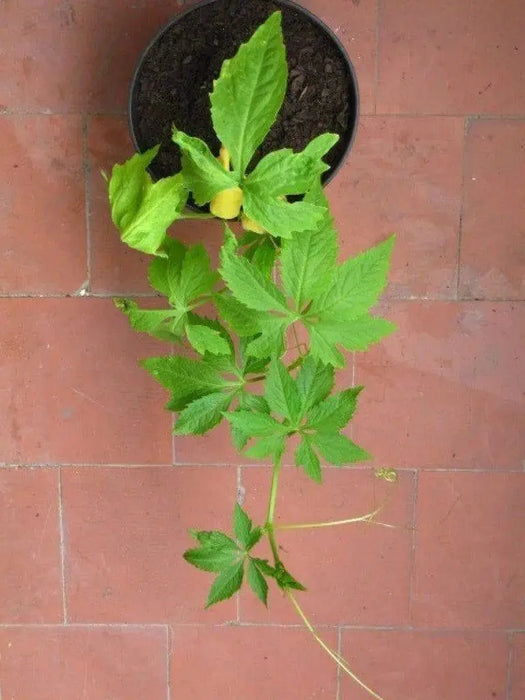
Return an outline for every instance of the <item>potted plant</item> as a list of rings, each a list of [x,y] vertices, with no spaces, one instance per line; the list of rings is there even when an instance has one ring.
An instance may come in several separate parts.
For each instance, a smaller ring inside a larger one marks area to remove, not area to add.
[[[129,298],[115,300],[135,330],[175,344],[178,353],[142,360],[144,368],[171,393],[167,409],[176,413],[175,435],[204,435],[225,419],[230,425],[233,445],[250,457],[272,462],[266,521],[255,525],[238,503],[233,508],[233,532],[190,530],[195,545],[183,554],[188,563],[215,575],[205,607],[231,597],[246,582],[265,606],[270,584],[279,587],[313,636],[341,668],[374,697],[379,698],[316,633],[297,598],[307,582],[297,580],[281,556],[275,519],[281,465],[288,456],[316,482],[322,482],[322,462],[340,466],[368,459],[370,455],[342,432],[355,413],[362,386],[334,390],[336,371],[346,366],[345,352],[363,351],[395,330],[391,322],[369,314],[386,284],[393,238],[340,264],[337,236],[321,180],[329,168],[324,159],[338,141],[338,134],[320,133],[297,153],[287,147],[256,156],[278,115],[286,93],[288,73],[280,12],[274,12],[223,66],[210,95],[212,121],[221,150],[213,152],[207,143],[173,125],[171,138],[181,151],[181,170],[153,182],[148,170],[159,152],[159,144],[114,167],[108,185],[112,218],[124,243],[153,257],[148,273],[151,286],[166,299],[165,308],[145,309]],[[218,269],[213,268],[203,245],[187,247],[166,233],[170,225],[187,218],[218,218],[224,237]],[[380,509],[344,521],[287,526],[301,528],[373,521]],[[256,550],[262,539],[269,543],[272,559],[262,558]],[[380,470],[377,476],[395,482],[394,471]],[[189,197],[206,212],[187,210]]]

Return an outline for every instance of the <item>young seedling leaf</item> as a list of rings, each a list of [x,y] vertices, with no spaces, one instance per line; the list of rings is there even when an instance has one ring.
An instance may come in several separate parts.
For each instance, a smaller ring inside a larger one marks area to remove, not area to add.
[[[254,561],[250,559],[248,563],[247,574],[247,579],[250,586],[255,594],[265,606],[267,606],[268,584]]]
[[[206,608],[217,603],[230,598],[241,588],[244,575],[244,561],[240,562],[221,572],[212,584],[207,601]]]
[[[275,120],[284,98],[287,84],[287,65],[281,27],[281,14],[277,12],[272,14],[264,24],[260,26],[248,42],[241,45],[235,57],[224,62],[220,76],[214,83],[214,89],[210,96],[212,121],[216,133],[220,141],[228,150],[231,155],[235,171],[240,175],[244,174],[257,148],[261,144]]]
[[[167,230],[172,223],[179,218],[187,200],[187,194],[183,184],[182,175],[178,174],[158,181],[154,183],[146,170],[157,154],[160,146],[156,146],[142,154],[136,154],[123,164],[114,165],[108,187],[112,220],[120,233],[122,241],[132,248],[148,254],[157,255],[165,255],[161,249]]]
[[[178,435],[203,435],[221,422],[224,412],[228,409],[233,397],[233,393],[212,393],[205,396],[195,399],[184,408],[180,413],[174,428],[173,432]]]
[[[216,194],[224,190],[234,187],[238,184],[238,178],[223,167],[213,155],[206,143],[195,137],[188,136],[184,132],[173,129],[173,141],[180,146],[182,153],[182,175],[185,187],[191,192],[195,201],[199,205],[203,205],[211,201]]]

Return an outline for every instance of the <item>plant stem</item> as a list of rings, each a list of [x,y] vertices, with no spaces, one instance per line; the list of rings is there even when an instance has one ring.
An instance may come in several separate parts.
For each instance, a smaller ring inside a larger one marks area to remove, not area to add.
[[[274,558],[277,564],[280,560],[277,543],[274,534],[274,520],[277,496],[279,477],[281,466],[281,457],[279,457],[273,466],[270,492],[267,515],[265,528],[266,528],[267,533]]]
[[[318,635],[295,598],[292,592],[288,589],[286,593],[303,622],[315,639],[323,649],[336,663],[353,681],[373,697],[377,700],[384,700],[381,696],[376,693],[353,673],[345,661],[324,642]]]
[[[373,522],[378,525],[394,529],[396,526],[385,523],[373,521],[374,516],[380,512],[381,508],[379,508],[374,511],[365,515],[348,519],[341,520],[312,523],[288,524],[280,525],[276,525],[274,529],[279,530],[310,529],[327,527],[362,522]]]

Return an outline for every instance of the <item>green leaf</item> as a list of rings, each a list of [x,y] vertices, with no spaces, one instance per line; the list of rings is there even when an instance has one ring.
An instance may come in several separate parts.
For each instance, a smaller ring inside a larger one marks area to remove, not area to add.
[[[248,563],[247,574],[247,579],[250,586],[257,597],[262,601],[265,606],[267,606],[268,586],[266,580],[258,568],[254,560],[250,559]]]
[[[250,259],[254,266],[258,268],[265,278],[271,279],[277,255],[277,250],[274,244],[270,238],[266,237],[261,244],[254,249],[253,253],[249,259]]]
[[[286,368],[279,359],[272,360],[267,376],[265,388],[265,397],[268,404],[273,412],[288,419],[293,423],[298,418],[301,406],[301,402],[296,384]]]
[[[345,314],[346,319],[354,319],[363,316],[377,301],[387,282],[387,276],[395,235],[378,245],[345,262],[339,267],[334,284],[330,289],[312,304],[310,315],[324,314],[328,313],[337,314],[341,312]]]
[[[218,531],[202,531],[193,533],[194,537],[199,541],[200,547],[187,550],[183,556],[185,560],[196,567],[206,571],[219,572],[229,568],[239,560],[240,551],[236,544],[233,540],[223,533]]]
[[[187,323],[186,328],[186,333],[188,340],[194,349],[202,355],[208,352],[217,355],[230,355],[231,349],[227,341],[220,335],[219,331],[215,330],[204,325]]]
[[[295,454],[295,463],[298,467],[302,466],[306,474],[311,478],[318,483],[322,483],[322,478],[321,467],[319,459],[313,450],[307,437],[303,435],[303,439],[297,448]]]
[[[288,240],[283,241],[281,257],[281,270],[283,282],[286,292],[295,299],[297,309],[302,310],[307,303],[330,288],[335,270],[338,252],[337,237],[328,209],[318,227],[295,236]]]
[[[168,229],[175,220],[179,218],[187,200],[187,194],[183,185],[182,175],[178,174],[153,183],[146,169],[158,153],[159,145],[141,154],[136,154],[123,164],[117,164],[113,168],[108,188],[112,219],[115,226],[119,229],[122,241],[132,248],[148,254],[163,254],[160,250]]]
[[[232,292],[237,300],[252,309],[263,311],[279,311],[284,314],[289,315],[286,303],[286,299],[274,283],[269,280],[249,261],[230,252],[228,240],[221,250],[221,266],[220,273],[228,287]]]
[[[223,414],[228,408],[232,400],[232,393],[212,393],[200,398],[195,399],[182,410],[175,425],[173,432],[178,435],[201,435],[206,433],[218,424],[222,420]]]
[[[205,248],[201,244],[190,247],[187,251],[181,266],[179,275],[170,274],[170,299],[177,300],[181,305],[185,305],[197,299],[198,297],[211,291],[218,278],[218,274],[212,270],[209,256]]]
[[[198,138],[189,136],[174,128],[173,133],[173,141],[179,145],[182,151],[182,175],[186,188],[191,191],[195,202],[199,205],[203,205],[209,202],[220,191],[234,187],[238,184],[238,178],[232,173],[225,170],[221,163],[214,157],[206,143]]]
[[[230,423],[245,433],[253,437],[270,437],[285,434],[287,429],[268,414],[262,413],[254,413],[249,411],[241,410],[235,412],[226,414],[225,417]]]
[[[362,386],[352,388],[348,389],[331,396],[314,406],[308,416],[308,426],[315,429],[320,432],[338,432],[344,428],[353,416],[357,407],[357,399],[363,388]]]
[[[229,294],[218,294],[214,296],[214,302],[223,320],[241,337],[246,337],[253,336],[259,333],[261,329],[259,317],[259,314],[250,309],[235,298]]]
[[[219,392],[227,388],[231,388],[233,384],[224,380],[216,369],[204,360],[200,361],[182,357],[168,356],[164,357],[148,358],[141,363],[161,385],[172,391],[172,398],[169,406],[170,410],[177,411],[181,410],[191,401],[211,393]]]
[[[255,168],[247,177],[244,184],[250,187],[258,189],[273,197],[287,195],[299,195],[308,192],[316,181],[318,181],[322,173],[329,169],[328,165],[320,159],[329,151],[338,140],[339,136],[335,134],[325,134],[316,138],[301,152],[295,153],[290,149],[281,149],[268,154],[259,162]]]
[[[180,272],[187,249],[181,242],[171,237],[168,237],[164,240],[163,247],[166,257],[156,257],[151,263],[148,270],[148,277],[150,285],[166,297],[170,297],[171,293],[170,279],[180,276]]]
[[[244,575],[244,561],[240,562],[223,571],[216,578],[211,587],[207,601],[206,608],[223,600],[229,599],[241,588]]]
[[[273,236],[285,238],[291,238],[294,233],[298,233],[316,228],[325,214],[324,208],[306,201],[289,202],[281,200],[268,194],[264,189],[256,184],[246,182],[243,188],[244,195],[243,206],[244,211],[249,218],[263,226]]]
[[[291,589],[303,591],[306,591],[306,588],[293,577],[285,568],[281,561],[276,564],[276,573],[275,577],[279,586],[284,590]]]
[[[179,312],[173,309],[161,310],[146,310],[139,308],[135,301],[128,299],[114,299],[115,307],[127,315],[130,325],[135,331],[147,333],[153,337],[163,340],[174,342],[181,339],[183,328],[181,321]]]
[[[262,325],[261,334],[250,342],[245,350],[247,354],[260,359],[265,359],[272,355],[280,356],[284,348],[284,332],[289,323],[281,318],[268,316]]]
[[[287,68],[285,51],[281,28],[281,14],[277,12],[272,14],[264,24],[258,28],[249,41],[240,47],[235,57],[224,62],[219,79],[214,82],[214,89],[210,96],[212,108],[211,112],[213,125],[218,138],[226,147],[231,155],[234,167],[239,174],[243,175],[257,148],[263,141],[275,119],[284,99],[287,83]]]
[[[255,458],[256,459],[263,459],[270,456],[273,460],[279,460],[284,451],[286,443],[286,434],[277,434],[271,436],[258,439],[249,447],[245,451],[246,456]]]
[[[342,317],[327,315],[323,320],[310,327],[310,338],[311,342],[310,351],[312,356],[336,366],[344,366],[344,361],[335,346],[340,345],[349,351],[364,351],[396,330],[396,326],[387,320],[367,315],[354,319],[347,320]]]
[[[333,389],[334,383],[334,371],[332,367],[315,360],[309,354],[303,362],[297,377],[297,385],[301,399],[303,415],[307,413],[310,408],[327,397]]]
[[[326,434],[318,433],[312,437],[312,441],[326,461],[336,466],[340,466],[370,459],[371,457],[367,452],[358,446],[345,436],[331,433]]]
[[[246,513],[237,502],[234,509],[233,528],[236,538],[246,550],[252,529],[252,522]]]

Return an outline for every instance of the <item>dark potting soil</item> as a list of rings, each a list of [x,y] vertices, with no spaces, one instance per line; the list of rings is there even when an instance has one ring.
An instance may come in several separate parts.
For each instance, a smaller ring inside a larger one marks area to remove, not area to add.
[[[350,71],[336,44],[310,19],[293,8],[279,6],[270,0],[218,0],[195,10],[167,29],[155,46],[151,48],[138,77],[132,107],[137,140],[141,150],[163,143],[151,170],[156,177],[164,177],[180,170],[179,148],[171,140],[172,125],[207,142],[215,154],[220,146],[211,123],[209,94],[213,87],[213,80],[219,76],[222,62],[235,54],[240,44],[248,40],[255,30],[274,10],[281,10],[289,73],[287,94],[277,120],[266,139],[256,154],[252,165],[264,155],[279,148],[288,147],[296,151],[302,150],[313,137],[325,132],[335,132],[343,137],[325,158],[331,166],[338,163],[346,147],[345,135],[352,133],[356,116],[356,107]]]

